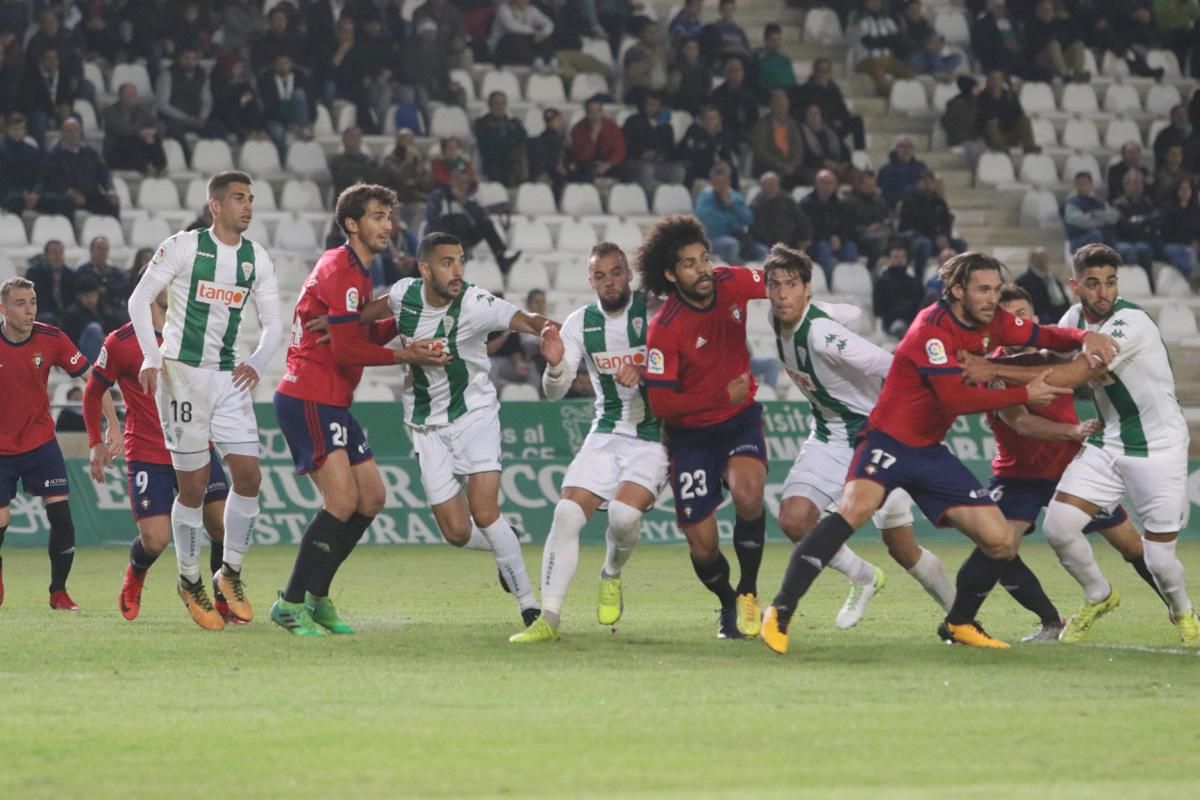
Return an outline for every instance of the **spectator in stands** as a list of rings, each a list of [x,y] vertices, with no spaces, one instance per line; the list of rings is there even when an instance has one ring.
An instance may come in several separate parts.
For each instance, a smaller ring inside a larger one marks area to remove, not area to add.
[[[25,113],[30,133],[40,146],[44,146],[46,130],[58,129],[60,122],[71,114],[74,101],[79,95],[79,79],[60,67],[58,50],[54,48],[43,49],[34,69],[27,68],[21,80],[19,107]]]
[[[186,133],[192,133],[204,137],[220,137],[224,133],[211,117],[213,101],[207,75],[199,63],[199,51],[189,45],[182,51],[174,64],[159,74],[156,90],[158,112],[166,128],[166,135],[176,139],[187,150]]]
[[[436,24],[431,17],[423,17],[416,25],[416,38],[406,43],[403,50],[401,74],[403,85],[398,88],[397,98],[402,102],[414,103],[425,109],[431,100],[443,103],[464,106],[466,97],[464,87],[450,76],[450,61],[449,54],[440,40]]]
[[[921,161],[915,157],[915,148],[912,138],[906,134],[902,134],[896,138],[893,149],[889,154],[889,162],[879,170],[878,182],[884,199],[890,207],[894,207],[906,196],[915,189],[920,176],[928,171],[928,167]]]
[[[26,141],[26,121],[24,115],[14,111],[7,115],[5,129],[5,137],[0,142],[0,209],[19,214],[36,206],[38,197],[35,191],[39,180],[42,155],[38,148]]]
[[[279,56],[287,56],[292,64],[311,64],[311,53],[303,36],[292,26],[287,4],[280,4],[272,8],[267,18],[267,30],[259,36],[251,47],[251,61],[254,71],[258,73],[271,68],[276,64]],[[317,32],[313,32],[314,39]]]
[[[1179,181],[1191,178],[1193,173],[1184,168],[1183,145],[1176,144],[1169,147],[1164,157],[1158,162],[1153,184],[1155,201],[1161,203],[1169,203],[1174,199]]]
[[[687,38],[679,49],[669,73],[669,86],[672,106],[696,115],[712,91],[713,77],[711,67],[701,59],[699,40]]]
[[[227,50],[241,53],[248,47],[252,39],[262,33],[266,26],[259,3],[249,0],[227,0],[223,11],[221,28],[223,37],[222,46]]]
[[[728,140],[723,131],[721,114],[715,105],[704,105],[697,119],[688,129],[677,150],[677,156],[686,164],[686,183],[690,187],[695,180],[706,177],[718,161],[726,163],[734,170],[733,183],[737,184],[736,162],[733,148],[729,146]]]
[[[638,34],[638,41],[626,51],[623,61],[624,70],[625,102],[639,106],[641,98],[650,92],[662,93],[668,89],[669,53],[664,43],[660,41],[659,26],[651,20],[643,19]]]
[[[69,117],[63,124],[59,142],[49,150],[42,163],[40,179],[37,190],[38,198],[37,209],[46,213],[63,214],[72,219],[76,211],[83,210],[102,215],[117,216],[119,212],[119,201],[113,186],[110,173],[99,152],[83,140],[82,127],[77,117]]]
[[[89,360],[94,362],[99,354],[106,332],[114,328],[100,304],[101,295],[99,283],[89,275],[77,276],[75,284],[76,293],[74,302],[65,310],[61,327]]]
[[[203,8],[200,2],[166,3],[166,17],[164,26],[163,51],[165,56],[170,57],[177,56],[184,48],[196,48],[203,57],[213,56],[213,35],[215,28],[205,3]]]
[[[426,203],[429,193],[437,185],[448,183],[450,169],[459,167],[466,168],[473,183],[474,173],[469,161],[461,157],[461,149],[456,137],[448,137],[442,140],[442,155],[438,157],[444,170],[444,181],[437,181],[436,176],[424,159],[415,142],[413,130],[405,128],[398,131],[393,149],[385,158],[382,164],[382,177],[384,184],[395,191],[401,204]],[[446,151],[450,149],[449,139],[453,138],[458,148],[459,157],[447,156]]]
[[[162,174],[166,168],[166,157],[152,104],[139,101],[136,85],[126,82],[119,87],[117,102],[105,109],[103,119],[105,134],[103,149],[106,162],[114,169],[136,170],[145,173]]]
[[[977,109],[977,125],[990,149],[1004,151],[1019,145],[1027,153],[1041,152],[1034,140],[1031,122],[1026,115],[1016,95],[1009,86],[1004,71],[994,70],[988,73],[986,89],[979,95]]]
[[[441,153],[432,161],[432,174],[436,186],[448,186],[451,175],[456,171],[462,170],[469,179],[472,186],[477,184],[477,176],[469,154],[464,150],[458,136],[448,136],[441,139]]]
[[[1063,216],[1068,244],[1072,253],[1084,244],[1099,243],[1114,246],[1116,241],[1114,227],[1120,218],[1120,213],[1102,198],[1094,195],[1094,183],[1091,173],[1082,170],[1074,176],[1075,192],[1064,201]]]
[[[1187,107],[1181,104],[1172,108],[1170,114],[1170,125],[1159,132],[1153,143],[1153,150],[1156,162],[1163,161],[1170,146],[1177,144],[1183,147],[1183,162],[1187,170],[1200,171],[1200,134],[1196,133],[1189,117]]]
[[[671,47],[677,50],[681,49],[684,42],[690,39],[697,41],[697,47],[704,25],[701,16],[703,0],[685,0],[684,5],[669,23],[668,32]]]
[[[759,104],[754,92],[745,82],[745,65],[741,58],[731,56],[724,61],[725,82],[712,91],[710,100],[720,111],[723,129],[727,144],[736,149],[748,144],[749,133],[759,118]]]
[[[1098,58],[1106,49],[1125,61],[1134,76],[1151,77],[1159,81],[1163,76],[1163,68],[1150,68],[1145,59],[1151,31],[1150,25],[1152,18],[1148,0],[1068,0],[1067,9],[1071,17],[1081,28],[1080,32],[1087,46],[1095,50]]]
[[[427,232],[448,232],[464,241],[464,249],[469,252],[479,242],[486,241],[503,273],[507,274],[520,255],[520,251],[509,252],[487,213],[474,198],[470,180],[465,171],[459,170],[452,173],[449,185],[435,189],[431,194],[426,209]]]
[[[532,366],[534,375],[538,377],[537,384],[540,390],[540,377],[546,366],[545,360],[541,353],[541,341],[540,336],[521,333],[520,337],[521,345],[526,359]],[[525,309],[529,314],[547,315],[547,299],[545,290],[534,288],[527,293],[525,304]]]
[[[854,218],[854,239],[860,252],[866,257],[868,269],[873,271],[878,260],[884,253],[893,235],[893,209],[884,198],[878,186],[875,173],[870,169],[856,173],[856,185],[847,200],[853,210]]]
[[[865,132],[862,117],[850,113],[840,89],[832,79],[832,62],[827,58],[818,58],[813,65],[813,71],[809,79],[792,92],[792,108],[799,113],[814,104],[820,107],[823,119],[835,130],[842,139],[851,136],[854,149],[859,150],[866,149]]]
[[[915,50],[908,55],[907,62],[917,74],[930,75],[941,81],[948,81],[951,76],[958,68],[961,62],[961,55],[957,53],[944,53],[945,43],[944,37],[934,31],[926,36],[920,48]]]
[[[789,190],[798,185],[811,183],[815,171],[805,167],[806,151],[800,128],[790,114],[789,102],[785,93],[778,90],[772,93],[770,100],[770,113],[760,118],[751,131],[750,140],[754,161],[754,169],[760,175],[768,170],[779,174],[785,188]]]
[[[491,359],[490,379],[499,390],[509,384],[525,384],[540,388],[541,378],[532,361],[528,359],[522,342],[522,335],[512,330],[503,330],[489,335],[487,343],[487,351]]]
[[[356,183],[380,183],[382,176],[379,167],[371,154],[363,149],[363,131],[356,127],[349,127],[342,134],[343,151],[327,159],[333,182],[334,196],[338,196],[346,188]]]
[[[497,8],[488,44],[496,65],[532,65],[536,70],[547,66],[556,67],[552,38],[554,23],[539,9],[527,0],[504,0]]]
[[[1200,283],[1200,275],[1197,271],[1197,258],[1200,251],[1200,209],[1194,193],[1194,178],[1183,177],[1174,184],[1175,194],[1169,201],[1162,203],[1161,238],[1158,256],[1170,263],[1192,283],[1193,289]]]
[[[20,78],[23,71],[21,64],[21,51],[15,34],[0,24],[0,109],[9,114],[16,107],[19,94]],[[15,8],[24,8],[19,6]]]
[[[782,243],[790,247],[804,251],[811,247],[813,231],[812,223],[789,193],[782,191],[782,183],[778,174],[768,171],[760,176],[760,191],[751,204],[753,219],[750,229],[751,237],[758,243],[768,248],[776,243]]]
[[[329,61],[341,44],[339,26],[344,19],[354,23],[376,14],[370,4],[370,0],[314,0],[307,4],[305,9],[307,38],[306,45],[313,55],[312,65],[318,68]]]
[[[908,249],[901,240],[890,242],[888,249],[888,259],[884,269],[880,273],[873,286],[873,307],[875,316],[880,319],[882,329],[890,336],[897,340],[902,338],[921,307],[925,292],[920,278],[910,269]]]
[[[98,284],[100,295],[100,309],[112,325],[119,325],[128,321],[127,302],[131,289],[128,277],[122,270],[109,263],[110,244],[106,236],[98,236],[93,238],[89,244],[89,260],[76,268],[76,276],[81,281],[86,275]]]
[[[427,0],[424,4],[418,7],[413,15],[412,21],[414,29],[418,29],[422,20],[429,19],[437,26],[437,43],[446,55],[451,69],[470,69],[473,64],[473,57],[466,31],[464,15],[450,0]]]
[[[980,136],[978,106],[979,100],[978,83],[970,76],[962,75],[955,80],[960,93],[949,100],[940,121],[947,137],[947,145],[951,147],[962,145]]]
[[[1153,177],[1149,170],[1142,162],[1142,148],[1136,141],[1130,141],[1123,144],[1120,151],[1120,160],[1109,168],[1107,174],[1108,198],[1110,202],[1114,202],[1122,193],[1124,189],[1124,177],[1130,171],[1136,171],[1141,173],[1144,185],[1152,185]]]
[[[38,28],[28,40],[25,46],[26,70],[35,70],[42,61],[45,52],[52,49],[58,51],[59,61],[66,75],[77,77],[81,74],[82,64],[82,54],[79,42],[74,30],[62,24],[56,11],[48,8],[40,12]]]
[[[801,201],[800,207],[813,223],[813,241],[807,252],[812,259],[821,265],[826,275],[827,285],[832,285],[832,272],[835,261],[853,262],[858,260],[858,248],[852,237],[854,233],[854,210],[837,196],[837,178],[830,170],[822,170],[815,176],[815,189]]]
[[[856,71],[868,75],[873,82],[878,94],[885,97],[889,95],[894,79],[908,79],[914,77],[914,71],[897,56],[896,48],[901,45],[898,27],[894,20],[883,11],[882,0],[863,0],[863,9],[851,15],[849,21],[849,39],[854,43],[852,50]]]
[[[743,28],[735,21],[736,11],[736,0],[720,0],[718,7],[719,18],[712,26],[717,45],[717,52],[721,57],[735,55],[741,58],[750,57],[750,42]]]
[[[585,102],[586,115],[570,131],[570,154],[577,167],[572,180],[589,182],[598,177],[614,177],[613,173],[626,159],[626,145],[621,129],[603,113],[603,103],[600,96],[594,96]]]
[[[402,278],[417,276],[418,272],[414,255],[417,247],[417,240],[404,221],[401,210],[398,206],[392,208],[392,228],[388,248],[374,257],[368,266],[373,288],[390,286]]]
[[[739,264],[746,260],[758,260],[765,257],[767,248],[755,242],[750,235],[749,228],[754,216],[740,193],[732,188],[730,168],[718,162],[709,174],[711,185],[700,193],[696,200],[695,215],[701,222],[712,245],[713,252],[728,264]]]
[[[412,87],[401,83],[408,80],[403,73],[401,56],[399,44],[384,31],[382,20],[377,14],[367,18],[361,23],[355,50],[361,50],[365,61],[369,64],[367,93],[373,113],[373,121],[381,127],[387,111],[394,103],[415,102]],[[425,51],[432,57],[426,68],[448,79],[448,66],[440,51],[431,51],[426,47]],[[418,36],[416,41],[408,40],[406,50],[415,49],[418,42],[424,47],[428,44]],[[382,128],[372,126],[371,130],[377,132]]]
[[[264,106],[253,83],[247,74],[245,62],[239,59],[230,66],[228,80],[217,95],[214,110],[214,116],[222,128],[241,143],[249,139],[262,140],[267,138],[267,126]]]
[[[525,180],[528,174],[528,166],[526,142],[527,134],[521,122],[508,115],[508,97],[503,91],[493,91],[488,98],[489,112],[475,121],[474,130],[482,161],[482,173],[487,179],[499,182],[509,188],[514,187]]]
[[[71,384],[68,389],[63,406],[58,412],[55,421],[55,432],[78,433],[86,432],[86,425],[82,413],[82,389],[76,384]]]
[[[1005,0],[989,0],[987,12],[980,16],[971,27],[971,42],[974,53],[986,73],[997,71],[1016,75],[1024,80],[1049,81],[1052,76],[1049,71],[1027,59],[1026,53],[1029,49],[1020,29],[1009,16]]]
[[[1071,299],[1061,281],[1053,273],[1050,267],[1047,251],[1042,247],[1036,247],[1030,252],[1028,269],[1014,281],[1030,295],[1035,315],[1042,324],[1057,324],[1071,303]]]
[[[1050,73],[1053,77],[1080,82],[1090,81],[1091,75],[1085,69],[1086,48],[1078,33],[1078,28],[1072,24],[1064,12],[1056,14],[1054,0],[1036,0],[1032,17],[1024,25],[1025,58]]]
[[[671,159],[675,149],[673,128],[670,122],[670,113],[663,108],[661,95],[656,92],[649,92],[643,95],[638,112],[627,119],[622,130],[626,148],[626,159],[623,171],[627,178],[640,184],[649,198],[653,197],[654,191],[659,183],[682,184],[686,174],[684,164]]]
[[[1181,68],[1186,64],[1189,50],[1192,54],[1193,64],[1193,76],[1200,74],[1195,62],[1198,57],[1197,46],[1200,42],[1200,4],[1192,0],[1153,0],[1153,13],[1159,40],[1173,51]]]
[[[1130,168],[1125,174],[1123,180],[1123,194],[1114,201],[1113,206],[1120,214],[1116,227],[1116,248],[1125,264],[1136,263],[1145,270],[1152,286],[1154,285],[1152,266],[1154,243],[1158,238],[1158,229],[1162,216],[1145,191],[1145,182],[1142,171]]]
[[[312,137],[313,112],[309,102],[307,74],[295,69],[293,60],[289,55],[282,53],[275,57],[271,70],[263,73],[258,82],[268,132],[280,152],[281,162],[285,156],[288,143],[297,139],[308,139]]]
[[[933,172],[926,170],[919,179],[916,188],[901,201],[897,228],[901,235],[909,237],[913,246],[913,256],[917,269],[923,269],[929,257],[947,250],[964,253],[967,244],[960,239],[952,236],[954,217],[944,197],[944,188]]]
[[[63,243],[58,240],[49,240],[44,244],[42,253],[29,260],[25,277],[33,283],[38,300],[37,320],[42,322],[61,326],[65,310],[74,302],[76,291],[76,272],[65,264]]]
[[[791,93],[797,84],[791,58],[781,51],[783,38],[781,26],[776,23],[769,23],[764,30],[764,48],[755,54],[755,83],[760,98],[767,99],[772,91],[781,90]]]
[[[370,89],[378,72],[384,66],[371,63],[369,51],[357,43],[355,36],[356,27],[355,18],[344,12],[337,21],[335,45],[324,60],[318,61],[318,75],[323,84],[322,96],[326,106],[332,107],[337,99],[346,100],[356,106],[357,125],[367,130],[376,130],[377,126],[371,101]]]
[[[568,139],[565,119],[559,110],[554,108],[548,108],[543,111],[544,131],[530,143],[530,163],[531,177],[535,180],[549,181],[557,203],[560,199],[569,175],[573,173],[575,168],[568,151]]]
[[[854,184],[858,172],[852,165],[850,152],[843,141],[832,128],[825,124],[819,106],[814,104],[804,110],[804,118],[799,128],[803,149],[803,169],[805,177],[804,183],[808,184],[819,169],[828,169],[835,174],[841,183]],[[775,108],[776,104],[784,107],[788,103],[786,94],[780,92],[781,100],[772,99],[772,117],[776,115]]]

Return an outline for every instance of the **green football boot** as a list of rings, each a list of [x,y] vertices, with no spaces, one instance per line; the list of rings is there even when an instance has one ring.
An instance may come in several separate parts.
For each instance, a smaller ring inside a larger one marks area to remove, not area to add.
[[[318,597],[306,591],[304,604],[314,622],[334,634],[354,634],[353,628],[347,623],[341,619],[330,597]]]
[[[315,623],[308,609],[304,603],[291,603],[284,600],[281,592],[278,599],[273,605],[270,612],[270,619],[276,624],[287,630],[294,636],[307,637],[323,637],[327,633]]]
[[[1092,603],[1085,602],[1079,611],[1068,620],[1059,638],[1061,643],[1076,643],[1084,639],[1088,634],[1093,624],[1102,616],[1116,609],[1120,604],[1120,597],[1118,591],[1112,586],[1109,596],[1100,602]]]
[[[558,641],[559,637],[557,630],[548,623],[544,617],[538,617],[530,626],[523,631],[513,635],[509,639],[510,643],[527,644]]]
[[[620,578],[608,578],[601,576],[599,583],[599,593],[597,611],[598,622],[602,625],[613,625],[617,623],[623,614],[623,599],[622,586]]]

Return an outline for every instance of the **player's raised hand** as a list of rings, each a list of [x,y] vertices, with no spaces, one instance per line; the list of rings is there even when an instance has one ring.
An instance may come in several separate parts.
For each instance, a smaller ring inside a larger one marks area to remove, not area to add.
[[[1075,425],[1071,436],[1071,440],[1081,443],[1085,441],[1091,436],[1100,432],[1103,428],[1103,422],[1097,418],[1086,420]]]
[[[550,366],[556,366],[561,363],[565,355],[565,348],[557,325],[547,325],[542,330],[540,337],[540,346],[542,354]]]
[[[94,482],[101,484],[105,482],[104,472],[105,468],[113,465],[112,457],[108,447],[105,443],[101,442],[93,446],[90,451],[89,466],[90,475]]]
[[[400,363],[412,364],[420,366],[443,367],[447,365],[451,359],[450,355],[443,342],[439,340],[410,340],[405,347],[397,352],[402,359]]]
[[[996,372],[995,366],[985,357],[969,353],[961,350],[956,357],[963,371],[963,381],[968,384],[985,386],[990,383],[995,376]]]
[[[616,382],[621,386],[628,388],[638,385],[642,379],[643,375],[643,369],[633,364],[624,364],[614,377]]]
[[[1047,383],[1046,379],[1051,373],[1050,369],[1039,374],[1039,375],[1026,385],[1028,395],[1027,404],[1037,406],[1049,405],[1058,395],[1074,393],[1071,388],[1054,386]]]
[[[236,367],[232,373],[232,381],[235,389],[249,391],[254,389],[258,384],[260,377],[255,369],[247,363],[243,363]]]
[[[1106,334],[1088,331],[1084,334],[1083,343],[1083,352],[1086,357],[1090,366],[1095,367],[1112,363],[1121,348],[1114,338]]]
[[[727,389],[730,399],[730,405],[739,405],[745,401],[749,395],[750,385],[750,375],[748,372],[740,375],[728,384]]]
[[[148,368],[143,368],[139,374],[139,384],[143,392],[153,397],[156,393],[158,380],[159,369],[150,367]]]

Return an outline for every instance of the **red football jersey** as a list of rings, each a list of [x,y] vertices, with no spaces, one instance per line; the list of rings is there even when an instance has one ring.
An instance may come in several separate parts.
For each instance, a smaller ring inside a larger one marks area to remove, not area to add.
[[[0,455],[17,455],[32,451],[55,437],[55,425],[50,413],[50,404],[47,389],[49,372],[52,366],[60,367],[73,377],[79,377],[88,369],[89,363],[67,334],[54,326],[35,322],[30,336],[24,342],[14,343],[0,330],[0,385],[5,393],[3,423],[0,427]]]
[[[766,298],[765,282],[761,271],[737,267],[717,267],[714,271],[714,294],[711,304],[703,310],[692,307],[674,293],[651,320],[648,330],[646,384],[652,388],[650,400],[654,414],[671,425],[686,427],[707,427],[730,419],[753,403],[757,386],[752,377],[746,401],[736,406],[727,405],[727,385],[737,377],[750,372],[750,355],[746,339],[747,301]],[[678,412],[655,404],[655,395],[660,393],[652,390],[667,390],[696,400],[696,410],[684,408]]]
[[[155,398],[142,391],[138,379],[143,362],[143,354],[131,322],[107,335],[92,374],[106,386],[118,385],[124,399],[126,410],[124,433],[124,445],[126,460],[166,465],[172,463],[165,446]],[[161,344],[162,334],[156,331],[156,337]]]
[[[997,449],[992,462],[992,473],[998,477],[1025,479],[1042,479],[1059,480],[1069,463],[1074,459],[1082,445],[1074,441],[1037,439],[1021,436],[1001,419],[996,412],[988,412],[987,418],[994,435]],[[1079,421],[1073,394],[1058,395],[1048,406],[1027,406],[1026,410],[1035,415],[1054,422],[1076,425]],[[1001,349],[992,356],[1002,356],[1006,353]]]
[[[923,447],[940,443],[958,414],[990,410],[1024,403],[1029,395],[1023,386],[997,390],[969,387],[961,383],[957,354],[962,351],[982,356],[996,347],[1042,346],[1055,351],[1069,351],[1078,348],[1084,331],[1040,325],[1018,318],[999,306],[991,323],[974,329],[956,319],[943,300],[921,311],[911,325],[897,349],[878,401],[869,419],[869,425],[910,446]]]
[[[340,363],[335,357],[331,343],[318,341],[325,335],[321,332],[304,331],[304,325],[313,318],[328,314],[328,326],[351,324],[357,326],[361,309],[371,300],[372,285],[368,271],[347,244],[324,252],[305,284],[294,312],[292,338],[287,353],[287,370],[277,388],[278,392],[291,397],[343,408],[351,406],[354,392],[361,379],[363,366]]]

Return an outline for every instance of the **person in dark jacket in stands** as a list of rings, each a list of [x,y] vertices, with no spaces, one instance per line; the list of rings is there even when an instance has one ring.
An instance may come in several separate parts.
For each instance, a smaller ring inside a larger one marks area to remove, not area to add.
[[[83,139],[82,127],[77,117],[69,117],[62,125],[60,141],[48,152],[43,162],[38,190],[38,210],[48,213],[62,214],[72,218],[76,211],[83,210],[102,215],[117,216],[119,212],[119,201],[112,182],[111,175],[99,152]]]
[[[813,227],[811,222],[791,195],[783,191],[780,176],[773,172],[766,172],[760,178],[760,191],[751,203],[752,219],[750,234],[755,241],[769,248],[778,242],[799,250],[807,250],[812,243]]]
[[[713,90],[710,100],[720,111],[726,143],[735,148],[748,146],[750,132],[759,118],[759,106],[757,96],[745,78],[746,70],[744,61],[740,57],[732,56],[726,59],[724,65],[725,82]]]
[[[1200,254],[1200,206],[1197,202],[1193,179],[1185,178],[1175,184],[1175,196],[1163,206],[1161,229],[1160,257],[1165,259],[1190,280],[1193,290],[1200,285],[1200,272],[1197,268],[1198,258]]]
[[[915,157],[915,146],[910,136],[902,134],[895,141],[894,148],[889,154],[889,162],[879,170],[878,181],[884,200],[893,208],[906,196],[915,189],[921,175],[929,170],[925,163]]]
[[[966,242],[952,235],[954,216],[944,198],[944,191],[933,172],[927,171],[920,177],[916,189],[901,202],[898,220],[898,230],[901,235],[910,237],[913,245],[915,267],[922,270],[929,257],[948,249],[958,252],[966,251]]]
[[[832,285],[832,273],[835,262],[855,262],[858,258],[858,249],[854,239],[854,211],[848,202],[842,201],[837,194],[837,178],[830,170],[821,170],[815,177],[815,189],[801,201],[800,207],[813,223],[813,241],[807,252],[814,261],[820,264],[826,275],[827,285]]]
[[[684,162],[686,169],[686,182],[689,187],[697,179],[706,178],[717,161],[724,161],[734,170],[733,185],[739,185],[734,149],[729,144],[724,132],[722,118],[719,111],[715,106],[706,104],[702,107],[699,115],[686,132],[676,151],[676,158]]]
[[[1152,263],[1154,252],[1154,242],[1158,240],[1161,214],[1145,190],[1145,184],[1142,172],[1136,169],[1131,169],[1125,173],[1123,185],[1124,193],[1112,204],[1120,216],[1116,224],[1116,248],[1125,264],[1136,263],[1144,269],[1150,281],[1150,286],[1154,286]]]
[[[852,139],[853,148],[857,150],[865,150],[865,130],[862,117],[851,113],[846,103],[842,92],[832,78],[832,62],[827,58],[819,58],[813,64],[813,72],[806,82],[789,90],[792,112],[799,117],[808,106],[815,105],[820,107],[823,119],[836,131],[843,140],[848,136]]]
[[[25,117],[18,112],[11,112],[6,119],[5,137],[0,142],[0,208],[15,214],[19,214],[36,206],[38,198],[35,192],[39,179],[42,154],[36,146],[25,141],[27,127]]]
[[[925,291],[920,277],[915,275],[910,267],[907,247],[900,241],[893,241],[890,245],[887,263],[877,278],[873,287],[873,307],[875,315],[880,319],[883,330],[890,336],[896,339],[902,338],[921,307]]]
[[[1031,250],[1028,269],[1016,279],[1015,283],[1030,295],[1035,315],[1041,324],[1057,324],[1070,305],[1070,298],[1063,283],[1055,276],[1050,268],[1047,251],[1042,246]]]
[[[631,115],[623,125],[623,133],[626,145],[626,160],[622,166],[625,177],[640,184],[648,197],[652,197],[655,189],[659,183],[679,184],[683,182],[686,174],[685,165],[671,158],[675,148],[674,133],[669,114],[664,111],[661,94],[651,91],[643,94],[638,113]]]
[[[33,283],[38,300],[37,315],[38,321],[61,326],[64,312],[75,301],[76,289],[76,272],[65,264],[63,243],[58,240],[50,240],[45,243],[42,253],[29,260],[25,277]]]

